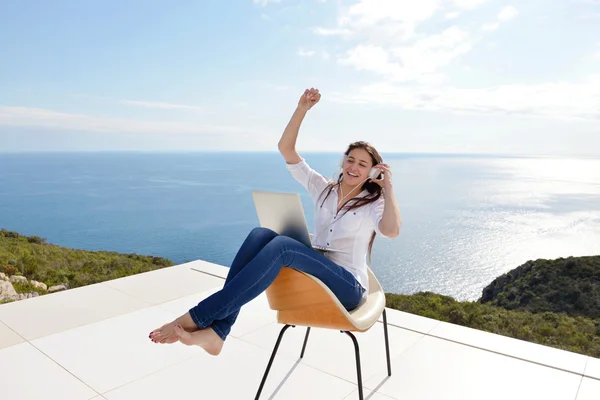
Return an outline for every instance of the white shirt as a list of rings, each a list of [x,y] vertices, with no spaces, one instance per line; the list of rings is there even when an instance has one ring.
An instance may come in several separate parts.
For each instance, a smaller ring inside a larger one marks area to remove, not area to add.
[[[369,244],[373,231],[383,236],[378,227],[383,215],[384,207],[383,195],[375,201],[347,212],[343,208],[336,217],[338,198],[337,190],[332,190],[323,204],[323,200],[327,192],[320,196],[331,181],[314,170],[302,159],[298,164],[285,164],[293,177],[308,191],[314,203],[315,231],[312,237],[312,244],[330,248],[335,251],[325,253],[326,257],[351,272],[357,280],[365,289],[365,296],[368,292],[367,253]],[[362,197],[370,193],[364,189],[358,196]]]

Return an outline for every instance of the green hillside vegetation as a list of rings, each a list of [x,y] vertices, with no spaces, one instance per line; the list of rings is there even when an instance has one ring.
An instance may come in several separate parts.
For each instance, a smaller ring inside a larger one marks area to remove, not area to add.
[[[581,316],[593,318],[600,318],[600,256],[589,256],[585,257],[573,257],[550,260],[541,259],[528,262],[495,279],[491,284],[484,288],[480,302],[504,308],[510,310],[521,310],[536,313],[548,311],[562,313],[572,316]]]
[[[136,274],[174,265],[170,260],[160,257],[156,257],[133,254],[120,254],[115,252],[75,250],[50,244],[38,236],[25,236],[3,229],[0,232],[0,271],[10,275],[22,275],[31,280],[42,282],[49,286],[64,284],[69,288],[73,288]],[[28,284],[14,283],[15,290],[21,293],[36,291],[41,295],[43,291],[33,288]]]
[[[387,302],[387,307],[430,318],[514,338],[595,357],[600,357],[600,319],[594,319],[583,317],[573,317],[563,314],[548,312],[533,313],[529,311],[507,310],[503,308],[477,302],[459,302],[450,297],[427,292],[423,292],[410,295],[386,294]]]

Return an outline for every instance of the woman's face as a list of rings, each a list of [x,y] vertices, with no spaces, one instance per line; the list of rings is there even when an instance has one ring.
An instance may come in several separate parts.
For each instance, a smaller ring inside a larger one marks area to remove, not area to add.
[[[370,154],[365,150],[361,148],[353,149],[345,159],[343,166],[343,181],[349,185],[357,185],[364,181],[368,178],[369,170],[373,167],[373,163]]]

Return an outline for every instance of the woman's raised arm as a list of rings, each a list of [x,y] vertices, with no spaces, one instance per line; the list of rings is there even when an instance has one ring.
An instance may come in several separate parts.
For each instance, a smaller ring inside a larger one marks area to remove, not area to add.
[[[296,109],[284,131],[278,145],[278,149],[288,164],[296,164],[302,160],[296,149],[296,142],[300,127],[301,124],[307,112],[319,101],[321,96],[317,88],[306,89],[299,101]]]

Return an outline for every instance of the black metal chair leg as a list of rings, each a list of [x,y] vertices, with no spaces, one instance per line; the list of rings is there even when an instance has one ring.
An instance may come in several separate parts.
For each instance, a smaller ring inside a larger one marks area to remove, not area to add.
[[[286,330],[290,327],[294,327],[294,325],[285,325],[281,330],[274,348],[268,364],[265,372],[262,379],[260,386],[256,395],[255,400],[258,400],[262,391],[264,385],[275,357],[277,351],[283,336]]]
[[[308,327],[306,333],[302,349],[301,353],[300,358],[303,358],[303,354],[304,356],[306,346],[310,331],[310,329],[312,328]]]
[[[392,376],[391,367],[390,353],[389,346],[388,329],[386,311],[384,308],[383,313],[383,317],[384,333],[386,350],[387,366],[388,372],[388,376]]]
[[[349,336],[350,336],[354,344],[357,370],[357,376],[359,396],[359,400],[363,400],[363,395],[362,378],[361,369],[360,354],[358,342],[356,338],[351,332],[345,331],[340,331],[344,333],[345,333]]]

